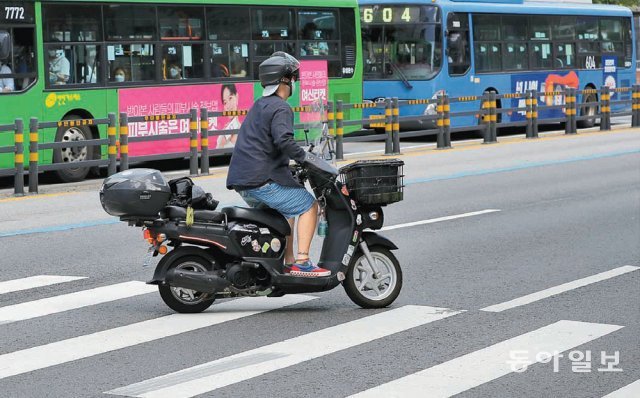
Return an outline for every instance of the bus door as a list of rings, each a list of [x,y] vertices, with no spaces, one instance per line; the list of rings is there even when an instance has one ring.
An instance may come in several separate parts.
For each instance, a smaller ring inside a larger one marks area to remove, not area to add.
[[[469,73],[471,69],[470,43],[469,32],[469,13],[456,13],[450,12],[447,16],[447,21],[445,34],[446,40],[446,47],[445,51],[447,63],[448,76],[446,86],[447,94],[454,97],[469,95],[475,91],[474,83],[470,80]],[[479,102],[462,102],[451,105],[451,111],[466,111],[477,109]],[[472,117],[458,117],[452,119],[452,125],[473,125],[477,123]]]

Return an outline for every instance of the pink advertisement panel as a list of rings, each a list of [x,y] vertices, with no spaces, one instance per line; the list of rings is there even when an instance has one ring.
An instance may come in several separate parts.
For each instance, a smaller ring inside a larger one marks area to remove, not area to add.
[[[205,107],[210,111],[225,111],[248,110],[253,103],[253,83],[232,83],[230,84],[217,84],[139,88],[125,89],[119,90],[119,112],[126,112],[129,117],[189,113],[191,108],[199,109]],[[189,132],[189,119],[184,119],[129,123],[129,137],[139,137],[176,134]],[[184,138],[129,143],[129,155],[133,157],[151,155],[181,152],[187,152],[189,148],[189,138]],[[209,131],[216,130],[230,130],[239,128],[244,116],[233,117],[209,117]],[[236,136],[232,134],[209,137],[209,149],[233,147]]]
[[[328,81],[327,60],[316,60],[310,61],[306,60],[301,62],[300,69],[300,105],[304,106],[320,101],[326,106],[328,97]],[[305,123],[318,121],[319,114],[315,113],[301,113],[300,117],[300,121]]]

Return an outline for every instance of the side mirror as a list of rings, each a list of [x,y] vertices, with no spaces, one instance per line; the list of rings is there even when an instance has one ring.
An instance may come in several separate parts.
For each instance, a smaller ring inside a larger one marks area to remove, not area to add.
[[[8,31],[0,31],[0,60],[4,60],[10,57],[11,53],[11,36]]]

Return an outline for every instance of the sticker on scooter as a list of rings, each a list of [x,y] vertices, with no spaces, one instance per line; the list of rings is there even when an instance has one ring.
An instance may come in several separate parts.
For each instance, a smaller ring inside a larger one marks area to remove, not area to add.
[[[358,238],[358,231],[354,231],[353,237],[352,240],[353,243],[356,243]]]
[[[337,276],[338,281],[342,282],[343,281],[346,279],[345,274],[343,272],[339,272],[338,271]]]
[[[361,214],[358,214],[356,218],[356,221],[357,225],[361,225],[362,223],[362,218]]]
[[[267,228],[259,228],[260,233],[263,234],[270,234],[270,230]]]
[[[351,198],[350,202],[352,210],[355,210],[353,211],[357,210],[357,207],[355,201],[352,199]]]
[[[270,247],[269,243],[265,242],[262,247],[262,253],[265,253],[265,255]]]
[[[354,252],[355,248],[355,246],[351,245],[348,246],[347,254],[350,256],[352,256]]]
[[[342,262],[343,265],[348,266],[350,262],[351,258],[351,256],[347,254],[346,253],[343,257]]]
[[[260,250],[260,246],[258,241],[256,240],[254,240],[250,243],[252,243],[252,248],[254,252],[259,252]]]
[[[241,245],[244,246],[249,243],[251,242],[252,238],[250,235],[245,235],[241,240]]]
[[[281,243],[279,239],[275,238],[274,237],[271,241],[271,247],[274,252],[279,252],[281,248]]]
[[[236,225],[232,228],[232,232],[233,231],[241,232],[254,233],[258,231],[255,229],[249,229],[244,227],[246,226],[238,224],[240,225]]]

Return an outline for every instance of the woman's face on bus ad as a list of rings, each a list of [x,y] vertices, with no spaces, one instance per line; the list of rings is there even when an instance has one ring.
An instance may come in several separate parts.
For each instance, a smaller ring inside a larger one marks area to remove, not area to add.
[[[236,94],[232,94],[228,88],[224,88],[222,94],[223,107],[224,111],[233,111],[238,110],[238,99]]]

